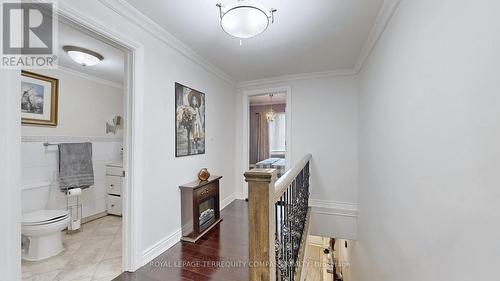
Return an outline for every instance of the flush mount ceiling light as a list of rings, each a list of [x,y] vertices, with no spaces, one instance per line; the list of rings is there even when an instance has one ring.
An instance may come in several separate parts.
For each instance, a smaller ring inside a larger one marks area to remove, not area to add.
[[[96,52],[84,48],[73,46],[63,46],[63,50],[67,52],[71,59],[77,63],[83,66],[92,66],[97,64],[105,58],[100,54]]]
[[[260,34],[266,30],[270,23],[274,23],[274,13],[278,10],[274,9],[267,10],[253,0],[236,0],[234,3],[224,6],[220,3],[216,5],[219,9],[220,15],[220,23],[223,30],[230,35],[242,39],[252,38]]]

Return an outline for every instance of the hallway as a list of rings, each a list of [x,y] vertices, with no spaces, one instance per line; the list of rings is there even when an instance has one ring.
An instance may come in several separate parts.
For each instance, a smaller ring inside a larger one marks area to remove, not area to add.
[[[175,281],[248,281],[248,271],[246,264],[248,257],[248,204],[241,200],[235,200],[221,211],[221,216],[224,220],[210,231],[195,244],[181,241],[134,273],[124,273],[113,280],[142,281],[160,281],[164,280]]]

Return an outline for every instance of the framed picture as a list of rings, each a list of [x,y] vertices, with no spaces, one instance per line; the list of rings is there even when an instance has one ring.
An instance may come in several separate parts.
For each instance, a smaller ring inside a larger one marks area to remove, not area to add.
[[[22,71],[21,84],[21,110],[22,124],[40,125],[47,126],[57,126],[58,98],[58,79],[53,78],[26,71]]]
[[[201,154],[205,154],[205,94],[201,92],[175,82],[175,95],[176,117],[176,157],[180,157],[185,156]]]

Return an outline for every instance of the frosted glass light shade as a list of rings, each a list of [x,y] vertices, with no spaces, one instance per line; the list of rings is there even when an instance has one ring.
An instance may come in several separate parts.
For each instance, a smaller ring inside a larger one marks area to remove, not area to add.
[[[255,6],[241,4],[233,7],[226,11],[221,17],[221,26],[224,31],[234,37],[245,39],[253,37],[258,35],[266,30],[269,24],[269,17],[263,10]]]
[[[101,61],[103,60],[103,56],[93,51],[78,47],[72,46],[64,46],[63,48],[68,54],[72,60],[79,64],[83,66],[92,66],[97,64]]]

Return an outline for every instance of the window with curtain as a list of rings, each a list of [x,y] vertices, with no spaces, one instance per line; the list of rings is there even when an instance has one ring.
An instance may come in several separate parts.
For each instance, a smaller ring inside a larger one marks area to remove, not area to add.
[[[277,113],[275,120],[269,123],[269,147],[271,152],[285,152],[286,148],[286,115],[283,111],[283,113]]]

